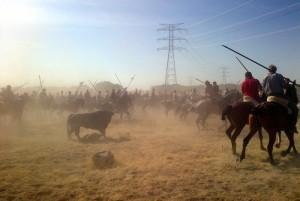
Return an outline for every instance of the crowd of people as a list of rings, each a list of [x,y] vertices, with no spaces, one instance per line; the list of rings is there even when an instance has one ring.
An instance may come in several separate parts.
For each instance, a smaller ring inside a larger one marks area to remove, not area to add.
[[[90,106],[91,109],[96,108],[108,102],[123,107],[129,107],[135,104],[152,101],[166,100],[177,103],[183,103],[187,101],[194,103],[204,98],[214,101],[219,100],[222,96],[221,90],[216,82],[210,83],[209,81],[205,81],[205,89],[204,94],[200,94],[198,90],[195,88],[189,91],[179,91],[174,90],[166,92],[162,91],[158,92],[154,88],[150,91],[143,92],[137,89],[129,93],[126,88],[114,89],[110,91],[91,93],[89,89],[87,89],[83,92],[78,90],[74,92],[68,91],[69,92],[61,91],[55,94],[47,93],[47,89],[41,89],[40,92],[34,91],[29,95],[28,93],[19,94],[15,94],[11,86],[8,86],[0,91],[0,101],[8,104],[12,102],[16,99],[21,98],[36,103],[45,108],[50,108],[54,106],[63,106],[74,105],[76,110],[80,106]],[[297,109],[298,100],[288,100],[285,93],[287,87],[292,82],[277,72],[277,67],[273,65],[269,65],[269,73],[261,84],[258,80],[254,78],[251,72],[245,72],[245,79],[241,85],[241,91],[243,95],[243,102],[249,102],[256,105],[265,101],[270,102],[278,102],[287,108],[291,117],[291,129],[296,132],[296,125],[298,114],[298,107]],[[229,91],[230,90],[225,90],[225,96]]]

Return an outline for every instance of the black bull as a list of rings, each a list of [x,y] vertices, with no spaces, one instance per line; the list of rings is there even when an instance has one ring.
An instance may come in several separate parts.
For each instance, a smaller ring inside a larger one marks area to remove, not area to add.
[[[74,114],[69,115],[67,122],[67,129],[68,137],[71,138],[71,134],[74,132],[78,139],[80,139],[79,132],[80,134],[80,127],[82,127],[97,130],[103,134],[105,136],[107,127],[111,121],[112,115],[113,117],[113,112],[109,111],[98,111],[90,113]]]

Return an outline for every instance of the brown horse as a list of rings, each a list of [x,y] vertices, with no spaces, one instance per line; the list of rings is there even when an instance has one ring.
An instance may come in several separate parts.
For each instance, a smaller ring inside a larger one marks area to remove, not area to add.
[[[196,112],[198,115],[196,122],[196,124],[199,131],[200,129],[199,123],[200,124],[201,122],[202,127],[205,127],[206,121],[209,115],[212,114],[221,114],[225,107],[240,101],[242,96],[240,92],[234,90],[229,93],[223,97],[220,97],[214,100],[212,99],[205,99],[199,102],[196,107],[193,108],[192,111]]]
[[[18,121],[16,122],[20,123],[22,118],[25,105],[26,102],[25,98],[20,97],[16,97],[16,98],[10,101],[0,101],[0,116],[4,116],[6,115],[11,116],[13,120]]]
[[[226,134],[230,140],[232,145],[232,150],[233,154],[236,154],[236,140],[237,138],[240,134],[242,130],[248,122],[248,119],[249,115],[253,109],[254,108],[254,104],[250,102],[237,102],[236,104],[227,106],[223,111],[222,114],[222,120],[224,120],[227,118],[230,124],[230,125],[226,130]],[[260,142],[260,146],[262,150],[266,150],[264,146],[263,145],[263,140],[262,131],[261,127],[259,128],[258,129]]]
[[[294,142],[294,132],[289,129],[291,124],[290,121],[291,120],[287,110],[285,107],[275,102],[265,102],[254,109],[252,113],[249,117],[250,132],[248,134],[244,139],[243,144],[243,148],[242,153],[240,157],[241,162],[245,157],[246,148],[248,144],[251,139],[261,126],[266,130],[269,135],[269,143],[267,147],[270,161],[272,164],[274,163],[273,154],[272,155],[273,150],[273,146],[275,142],[276,138],[276,133],[283,131],[285,132],[287,136],[289,141],[289,145],[286,151],[282,151],[282,156],[286,156],[290,152],[292,148],[295,153],[297,152]],[[292,97],[297,95],[296,90],[294,85],[288,85],[286,91],[286,95],[290,95],[289,100],[296,100],[296,97]]]

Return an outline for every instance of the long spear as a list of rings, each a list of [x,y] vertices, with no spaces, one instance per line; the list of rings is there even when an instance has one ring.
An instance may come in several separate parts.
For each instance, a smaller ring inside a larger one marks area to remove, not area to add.
[[[195,80],[203,84],[205,83],[205,82],[197,78]]]
[[[240,60],[238,57],[235,57],[241,65],[246,71],[246,72],[250,72],[249,71],[245,66]]]
[[[271,70],[269,68],[259,63],[244,55],[230,48],[225,45],[222,45],[222,46],[231,51],[234,52],[239,55],[249,60],[258,65],[267,70]]]
[[[78,87],[77,88],[75,92],[77,94],[79,90],[80,90],[84,83],[85,82],[80,82]]]
[[[43,81],[41,79],[40,74],[39,76],[40,88],[43,89]]]
[[[223,47],[243,57],[256,64],[265,69],[269,71],[270,69],[267,67],[263,65],[248,57],[236,51],[231,48],[227,47],[229,46],[223,45],[222,45]],[[300,85],[295,83],[297,82],[296,81],[292,81],[289,79],[285,77],[284,78],[288,80],[288,82],[292,83],[293,84],[296,86],[300,87]]]
[[[133,81],[134,81],[135,77],[135,75],[131,77],[130,81],[127,86],[126,88],[129,88]]]
[[[115,76],[121,86],[123,87],[122,83],[121,82],[116,73],[115,72]]]
[[[88,80],[90,84],[97,93],[97,91],[96,86],[89,80]]]

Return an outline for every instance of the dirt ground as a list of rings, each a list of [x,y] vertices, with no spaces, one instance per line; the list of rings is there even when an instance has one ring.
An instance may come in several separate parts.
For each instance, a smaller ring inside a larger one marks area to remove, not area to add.
[[[48,201],[97,200],[101,201],[112,200],[133,200],[137,201],[168,200],[176,201],[219,200],[271,200],[275,201],[288,200],[300,200],[300,157],[294,154],[282,158],[279,152],[287,148],[287,140],[284,135],[281,149],[274,148],[274,156],[278,164],[273,166],[267,161],[267,153],[259,149],[258,136],[254,137],[248,148],[246,158],[242,163],[236,162],[236,156],[232,156],[230,143],[223,130],[218,127],[222,124],[219,116],[210,116],[207,128],[198,132],[194,124],[195,117],[191,115],[187,121],[181,121],[170,115],[167,119],[162,112],[150,110],[146,113],[134,113],[132,120],[121,121],[115,116],[107,131],[108,139],[97,143],[81,143],[75,140],[68,140],[65,126],[67,114],[62,115],[43,113],[33,115],[25,114],[24,120],[21,126],[15,127],[13,123],[3,122],[0,127],[0,200],[39,200]],[[92,155],[103,150],[109,150],[115,155],[116,163],[113,168],[102,170],[95,168],[92,162]],[[240,152],[242,136],[238,137],[238,152]],[[298,150],[300,150],[298,134],[296,137],[296,143]],[[83,130],[81,135],[94,132],[90,130]],[[268,138],[264,133],[264,144],[267,145]],[[245,135],[247,129],[241,134]]]

